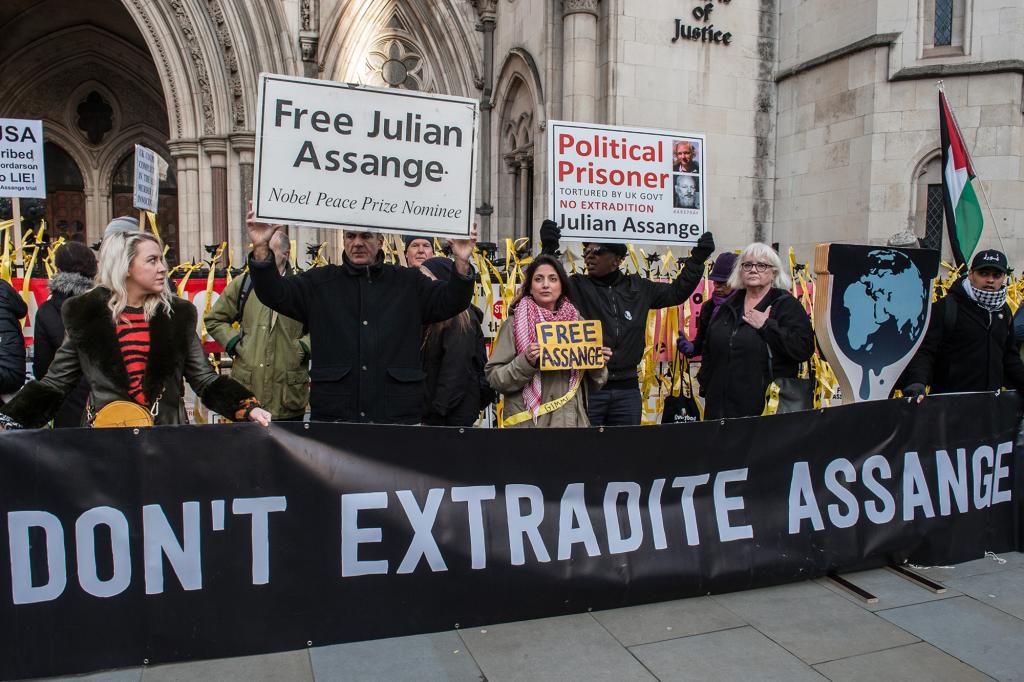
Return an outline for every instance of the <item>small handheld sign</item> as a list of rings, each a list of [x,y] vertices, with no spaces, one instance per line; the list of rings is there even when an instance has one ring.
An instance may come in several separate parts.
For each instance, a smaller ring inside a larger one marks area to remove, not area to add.
[[[42,121],[37,120],[8,119],[0,118],[0,196],[15,198],[46,198],[44,166]]]
[[[578,320],[574,321],[542,322],[537,324],[537,337],[540,348],[540,371],[575,369],[599,369],[605,366],[604,357],[601,350],[603,344],[601,322],[597,320]]]
[[[160,180],[156,152],[140,145],[135,145],[134,189],[133,196],[133,206],[141,210],[156,213],[158,209],[159,184]]]

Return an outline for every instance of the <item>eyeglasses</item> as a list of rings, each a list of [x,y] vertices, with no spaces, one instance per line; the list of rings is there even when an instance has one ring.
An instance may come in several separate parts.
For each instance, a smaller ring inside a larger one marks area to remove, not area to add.
[[[758,273],[763,273],[772,268],[773,266],[767,263],[759,262],[756,263],[752,262],[743,262],[741,265],[743,272],[750,272],[755,271]]]
[[[606,247],[602,246],[589,246],[584,251],[584,257],[591,255],[596,256],[600,256],[609,251]]]

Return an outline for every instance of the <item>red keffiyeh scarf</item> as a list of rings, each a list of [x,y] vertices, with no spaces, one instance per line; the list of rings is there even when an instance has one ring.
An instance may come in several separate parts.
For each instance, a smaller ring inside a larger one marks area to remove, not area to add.
[[[530,295],[523,297],[514,309],[514,333],[516,353],[524,353],[531,343],[537,343],[536,325],[541,322],[562,321],[572,321],[580,319],[578,311],[567,299],[562,299],[561,304],[554,313],[538,305]],[[542,402],[542,372],[537,372],[529,383],[523,388],[523,396],[527,410],[535,420]],[[573,368],[570,372],[570,391],[578,384],[581,372]]]

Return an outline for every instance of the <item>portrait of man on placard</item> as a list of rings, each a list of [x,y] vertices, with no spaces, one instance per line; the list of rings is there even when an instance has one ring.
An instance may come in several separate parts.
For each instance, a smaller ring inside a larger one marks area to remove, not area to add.
[[[698,181],[698,177],[684,174],[675,174],[673,182],[673,208],[700,209],[700,197]]]
[[[700,151],[699,142],[687,140],[676,140],[673,145],[673,171],[687,173],[698,173],[700,168]]]

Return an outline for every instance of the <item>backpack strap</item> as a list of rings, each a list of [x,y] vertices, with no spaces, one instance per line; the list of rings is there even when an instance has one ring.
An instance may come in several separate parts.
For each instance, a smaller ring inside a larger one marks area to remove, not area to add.
[[[244,273],[239,295],[238,306],[238,310],[233,322],[241,323],[246,303],[249,296],[252,290],[252,280],[249,272]]]

